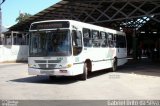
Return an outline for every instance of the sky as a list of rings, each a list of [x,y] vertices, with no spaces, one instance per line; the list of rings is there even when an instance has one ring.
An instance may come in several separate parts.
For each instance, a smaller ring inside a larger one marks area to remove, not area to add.
[[[8,28],[9,27],[17,23],[16,21],[15,21],[17,17],[18,17],[20,12],[24,13],[28,13],[32,15],[33,15],[47,8],[60,1],[62,0],[5,0],[5,2],[1,5],[2,15],[2,24],[3,26]],[[1,1],[3,0],[0,0]]]

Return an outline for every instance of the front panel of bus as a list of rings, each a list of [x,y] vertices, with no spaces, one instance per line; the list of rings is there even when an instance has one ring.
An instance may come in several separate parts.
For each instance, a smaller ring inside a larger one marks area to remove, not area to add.
[[[62,75],[66,76],[68,75],[72,75],[72,73],[71,69],[73,65],[72,56],[72,41],[71,34],[70,25],[69,21],[59,21],[54,22],[50,22],[36,23],[31,25],[30,30],[30,34],[29,53],[28,63],[29,69],[28,67],[29,74],[34,75]]]

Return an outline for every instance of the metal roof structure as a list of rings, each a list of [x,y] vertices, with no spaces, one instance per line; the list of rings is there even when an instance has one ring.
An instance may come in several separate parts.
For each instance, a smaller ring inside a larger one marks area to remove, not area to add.
[[[47,20],[66,19],[71,19],[103,26],[116,28],[117,27],[125,27],[138,28],[142,27],[145,23],[151,21],[156,23],[160,23],[160,0],[63,0],[59,2],[40,12],[30,17],[24,21],[16,24],[11,27],[10,26],[10,30],[19,31],[24,31],[28,30],[31,23],[37,21]]]

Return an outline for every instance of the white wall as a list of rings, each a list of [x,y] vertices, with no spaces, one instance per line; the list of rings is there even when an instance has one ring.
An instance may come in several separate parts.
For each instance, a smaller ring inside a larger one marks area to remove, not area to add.
[[[27,61],[28,55],[28,46],[26,45],[0,45],[0,62],[6,62],[21,61]]]

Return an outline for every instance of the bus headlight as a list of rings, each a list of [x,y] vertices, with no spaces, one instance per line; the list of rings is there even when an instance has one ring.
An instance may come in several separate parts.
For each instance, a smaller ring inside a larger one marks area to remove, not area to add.
[[[28,64],[28,67],[34,67],[36,66],[32,64]]]

